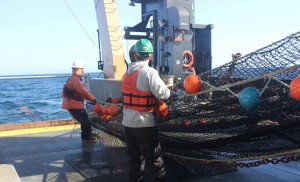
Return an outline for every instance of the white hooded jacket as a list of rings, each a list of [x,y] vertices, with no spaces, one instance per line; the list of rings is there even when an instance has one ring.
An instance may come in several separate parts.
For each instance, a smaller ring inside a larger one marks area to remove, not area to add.
[[[148,66],[148,61],[136,61],[138,62],[133,62],[129,64],[127,72],[128,74],[132,74],[133,73],[141,67],[143,68],[141,68],[137,77],[137,81],[136,85],[137,89],[141,90],[142,91],[152,92],[152,93],[157,99],[161,100],[165,100],[169,98],[171,93],[171,92],[167,87],[160,77],[157,71],[153,68]],[[156,125],[155,120],[153,113],[149,112],[139,112],[131,109],[125,108],[123,108],[123,117],[122,124],[127,127],[135,128],[148,127],[152,127]]]

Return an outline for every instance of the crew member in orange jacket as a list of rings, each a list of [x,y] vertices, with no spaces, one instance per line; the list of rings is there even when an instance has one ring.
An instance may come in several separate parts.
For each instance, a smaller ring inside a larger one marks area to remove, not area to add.
[[[162,156],[160,143],[158,137],[158,133],[154,113],[156,106],[159,100],[165,100],[176,96],[164,83],[156,70],[148,65],[149,61],[152,59],[153,47],[151,42],[146,39],[141,39],[135,44],[134,51],[135,61],[130,63],[127,71],[122,79],[123,111],[123,117],[122,124],[124,127],[125,135],[127,146],[127,152],[129,156],[129,181],[143,181],[144,175],[144,166],[145,162],[149,164],[149,177],[148,181],[165,181],[165,168]]]
[[[95,97],[88,91],[82,82],[82,75],[84,71],[84,67],[82,63],[79,61],[75,61],[71,67],[72,69],[72,75],[66,82],[63,88],[62,95],[63,99],[62,103],[62,107],[63,109],[67,109],[74,119],[76,119],[81,125],[81,138],[84,143],[87,143],[96,142],[98,139],[96,134],[92,134],[91,129],[91,123],[89,119],[88,115],[84,107],[84,99],[88,100],[91,102],[96,103],[97,101]]]

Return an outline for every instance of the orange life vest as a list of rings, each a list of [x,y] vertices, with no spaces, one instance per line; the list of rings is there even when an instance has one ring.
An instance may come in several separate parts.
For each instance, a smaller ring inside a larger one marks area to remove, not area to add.
[[[136,84],[137,78],[139,71],[139,69],[132,74],[125,73],[125,74],[122,79],[122,86],[123,104],[123,108],[128,108],[136,111],[143,112],[154,112],[158,101],[152,93],[152,92],[141,91],[137,89]]]
[[[71,88],[71,84],[69,80],[73,77],[73,76],[69,78],[66,82],[63,88],[63,97],[65,97],[69,99],[69,100],[72,99],[76,100],[77,101],[84,101],[84,98],[78,93],[73,89]],[[77,78],[80,79],[81,82],[81,78],[79,77]]]

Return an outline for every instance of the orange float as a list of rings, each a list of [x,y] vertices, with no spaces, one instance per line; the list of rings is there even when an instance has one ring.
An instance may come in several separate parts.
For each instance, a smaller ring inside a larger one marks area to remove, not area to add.
[[[187,126],[191,124],[189,120],[187,119],[185,119],[183,124]]]
[[[110,106],[111,105],[107,104],[102,107],[102,111],[103,115],[107,115],[110,113],[108,111]]]
[[[169,122],[168,123],[172,125],[175,125],[177,123],[173,120],[169,120]]]
[[[204,118],[199,118],[198,122],[199,120],[199,124],[203,124],[201,125],[207,124],[207,120]]]
[[[190,75],[186,77],[183,84],[185,89],[187,93],[192,94],[200,91],[200,90],[202,86],[201,80],[199,76],[195,75]]]
[[[117,116],[119,113],[118,109],[118,105],[111,105],[108,110],[108,114],[112,116]]]
[[[102,105],[100,103],[96,103],[94,106],[93,111],[97,114],[102,112]]]
[[[159,101],[158,108],[158,114],[160,118],[162,118],[166,117],[168,113],[168,109],[166,103],[161,101]]]
[[[295,99],[299,101],[300,101],[300,76],[299,76],[295,78],[291,81],[289,88],[291,96]]]

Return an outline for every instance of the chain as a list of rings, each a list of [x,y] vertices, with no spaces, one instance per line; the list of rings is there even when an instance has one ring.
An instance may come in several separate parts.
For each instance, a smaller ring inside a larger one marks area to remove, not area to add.
[[[247,161],[238,161],[233,159],[231,160],[223,160],[211,159],[213,160],[205,159],[200,159],[185,157],[176,155],[169,153],[165,153],[167,158],[168,157],[178,160],[176,161],[181,161],[181,163],[188,162],[189,164],[192,163],[204,166],[209,166],[215,168],[233,168],[238,167],[243,168],[256,167],[264,164],[268,164],[270,163],[274,164],[283,163],[287,163],[293,161],[299,161],[300,159],[300,155],[297,151],[297,153],[292,153],[286,154],[281,155],[281,157],[267,157],[263,158],[260,160],[252,161],[256,159],[250,159]],[[259,159],[259,157],[256,158]]]
[[[264,164],[272,163],[273,164],[283,163],[287,163],[291,161],[298,161],[300,159],[300,155],[298,154],[290,154],[292,155],[285,156],[278,158],[280,157],[265,158],[261,160],[252,162],[242,162],[236,163],[236,166],[243,168],[244,167],[255,167]]]
[[[299,161],[300,157],[300,155],[298,154],[292,154],[288,156],[279,157],[265,158],[261,160],[257,161],[249,162],[239,162],[231,161],[225,162],[227,161],[219,162],[214,162],[204,161],[200,162],[200,164],[216,168],[231,168],[238,167],[243,168],[256,167],[264,164],[268,164],[270,163],[274,164],[283,163],[287,163],[293,161]]]
[[[250,158],[254,156],[260,156],[262,155],[253,153],[249,154],[231,154],[213,151],[208,153],[212,154],[209,156],[218,156],[218,157],[226,159],[226,158],[237,159]]]

